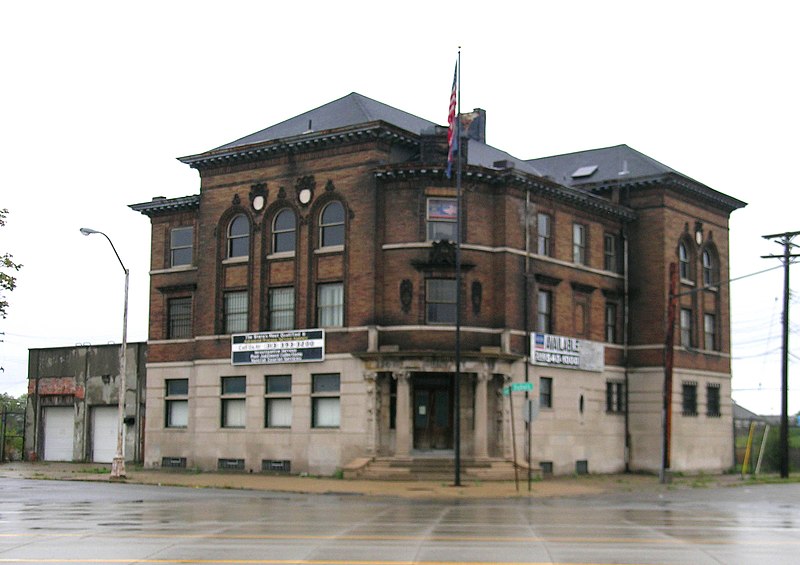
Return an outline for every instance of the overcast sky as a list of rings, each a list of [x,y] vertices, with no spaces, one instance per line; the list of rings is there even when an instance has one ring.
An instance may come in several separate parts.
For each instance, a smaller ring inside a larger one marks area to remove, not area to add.
[[[731,277],[738,277],[781,264],[760,256],[783,251],[761,235],[798,230],[798,102],[799,7],[793,2],[612,1],[486,2],[214,2],[194,1],[78,2],[5,2],[0,10],[0,160],[0,208],[8,208],[7,226],[0,228],[0,249],[23,265],[6,320],[0,320],[0,390],[16,395],[26,391],[28,349],[121,341],[124,273],[103,236],[82,237],[80,226],[107,232],[131,273],[129,341],[147,340],[150,219],[127,208],[156,196],[176,197],[199,193],[199,174],[174,158],[208,150],[343,96],[353,91],[444,125],[457,48],[462,47],[462,111],[480,107],[487,111],[487,142],[520,158],[533,158],[624,143],[702,183],[749,203],[731,217]],[[734,400],[759,413],[780,413],[782,268],[732,284]],[[790,388],[797,388],[800,300],[793,298]],[[800,411],[800,390],[790,391],[790,413]],[[792,269],[797,289],[800,273]]]

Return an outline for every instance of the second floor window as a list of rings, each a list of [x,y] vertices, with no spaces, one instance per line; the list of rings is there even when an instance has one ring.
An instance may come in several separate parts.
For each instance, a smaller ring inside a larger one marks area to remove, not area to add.
[[[544,290],[539,290],[537,298],[537,316],[536,331],[540,333],[552,333],[552,292]]]
[[[279,288],[271,288],[269,291],[269,330],[290,330],[294,329],[294,287],[281,287]]]
[[[712,314],[704,314],[704,348],[707,350],[712,351],[717,349],[716,338],[716,317]]]
[[[429,198],[427,201],[427,239],[430,241],[436,241],[447,240],[452,242],[456,242],[458,209],[456,199],[446,198]]]
[[[275,217],[273,224],[273,241],[272,252],[275,253],[295,251],[296,243],[296,217],[292,210],[288,209],[282,209]]]
[[[232,219],[228,227],[227,238],[227,258],[240,257],[245,257],[249,256],[249,223],[245,215],[239,214]]]
[[[456,281],[453,279],[428,279],[426,282],[426,322],[432,324],[451,324],[456,322]]]
[[[342,246],[345,242],[345,214],[344,207],[339,201],[334,201],[327,204],[320,214],[320,247],[325,247]]]
[[[192,337],[192,297],[182,297],[178,298],[169,299],[168,304],[168,318],[167,339],[175,339],[188,338]]]
[[[320,327],[339,327],[343,326],[343,312],[344,308],[343,291],[343,283],[327,283],[318,285],[317,302],[317,322]]]
[[[575,223],[573,226],[573,260],[575,264],[586,265],[586,245],[587,241],[586,234],[586,225]]]
[[[680,345],[684,347],[692,347],[692,311],[689,309],[680,309]]]
[[[247,331],[248,300],[248,296],[246,291],[225,292],[224,299],[224,329],[226,334],[242,333]]]
[[[537,254],[545,256],[552,256],[552,249],[551,230],[552,232],[551,218],[548,214],[540,213],[537,216]]]
[[[172,267],[188,265],[192,265],[193,259],[193,226],[172,229],[170,235],[170,266]]]

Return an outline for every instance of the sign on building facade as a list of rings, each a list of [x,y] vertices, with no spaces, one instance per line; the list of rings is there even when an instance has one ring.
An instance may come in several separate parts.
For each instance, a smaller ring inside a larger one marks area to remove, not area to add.
[[[324,330],[320,329],[252,333],[231,335],[231,364],[236,365],[244,365],[324,361],[325,341]]]
[[[531,336],[531,355],[530,362],[534,365],[600,372],[604,371],[604,345],[601,343],[569,337],[533,332]]]

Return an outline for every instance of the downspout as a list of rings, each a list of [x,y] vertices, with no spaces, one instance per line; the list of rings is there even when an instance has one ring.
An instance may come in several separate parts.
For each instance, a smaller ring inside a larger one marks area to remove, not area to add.
[[[525,216],[525,247],[524,282],[524,311],[525,352],[526,352],[524,373],[526,384],[530,381],[529,369],[530,363],[530,300],[529,296],[530,256],[530,190],[526,187]],[[531,413],[528,411],[528,416],[525,420],[525,433],[528,490],[531,490],[532,472],[532,462],[531,458],[532,448],[532,422]],[[525,390],[525,400],[526,410],[530,410],[530,398],[529,391]]]
[[[622,229],[623,251],[623,355],[624,382],[624,429],[625,439],[624,450],[625,472],[630,473],[630,454],[631,446],[629,412],[629,368],[628,364],[629,342],[629,249],[628,242],[629,242],[627,225],[625,224]]]

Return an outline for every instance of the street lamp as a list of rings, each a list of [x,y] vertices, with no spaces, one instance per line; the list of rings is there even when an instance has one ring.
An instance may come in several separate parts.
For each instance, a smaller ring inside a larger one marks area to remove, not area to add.
[[[126,359],[127,337],[128,293],[129,271],[123,263],[111,239],[103,232],[84,227],[79,229],[83,235],[88,236],[94,234],[99,234],[105,237],[111,246],[125,274],[124,308],[122,342],[119,355],[120,374],[118,396],[118,428],[116,452],[112,462],[111,479],[122,479],[126,478],[124,444],[125,406],[126,380]]]

